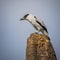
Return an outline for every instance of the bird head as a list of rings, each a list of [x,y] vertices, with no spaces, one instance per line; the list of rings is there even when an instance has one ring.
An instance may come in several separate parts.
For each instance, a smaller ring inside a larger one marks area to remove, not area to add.
[[[31,14],[27,14],[23,16],[20,20],[20,21],[25,20],[29,21],[33,19],[35,17]]]
[[[20,20],[20,21],[25,20],[27,20],[27,17],[30,15],[28,14],[24,15]]]

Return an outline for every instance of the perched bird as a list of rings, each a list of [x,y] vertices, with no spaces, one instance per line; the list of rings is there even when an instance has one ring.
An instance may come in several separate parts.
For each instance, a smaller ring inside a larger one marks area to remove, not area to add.
[[[31,23],[35,29],[39,32],[41,32],[46,35],[48,35],[48,32],[46,27],[44,23],[40,18],[35,16],[31,14],[27,14],[23,16],[20,20],[20,21],[25,20]]]

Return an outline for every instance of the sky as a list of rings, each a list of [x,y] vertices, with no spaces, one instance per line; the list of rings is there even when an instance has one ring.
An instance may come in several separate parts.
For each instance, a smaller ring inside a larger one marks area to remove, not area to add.
[[[26,21],[19,21],[21,17],[23,17],[25,14],[30,13],[41,18],[44,22],[48,30],[49,34],[49,36],[51,40],[50,40],[53,46],[57,56],[57,60],[60,60],[60,26],[59,28],[60,24],[60,0],[0,0],[0,60],[26,60],[26,53],[27,39],[30,35],[30,34],[35,32],[36,31],[30,23]]]

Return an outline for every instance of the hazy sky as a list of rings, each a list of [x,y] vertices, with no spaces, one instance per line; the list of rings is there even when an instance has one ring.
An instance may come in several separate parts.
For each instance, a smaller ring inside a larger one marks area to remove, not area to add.
[[[19,19],[24,15],[28,13],[32,13],[32,14],[40,17],[45,23],[45,24],[47,27],[49,34],[49,35],[51,39],[51,41],[55,50],[58,60],[60,60],[60,0],[0,0],[0,48],[1,46],[0,51],[0,60],[25,60],[26,58],[26,44],[28,36],[30,36],[30,34],[36,31],[32,26],[31,24],[26,21],[21,21],[20,23]]]

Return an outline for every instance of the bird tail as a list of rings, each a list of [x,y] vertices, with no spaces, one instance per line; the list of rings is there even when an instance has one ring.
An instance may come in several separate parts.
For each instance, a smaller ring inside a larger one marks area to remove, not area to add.
[[[44,29],[44,33],[48,38],[50,41],[50,37],[48,35],[48,31],[47,33]]]
[[[44,34],[48,36],[48,31],[47,33],[44,29]]]

